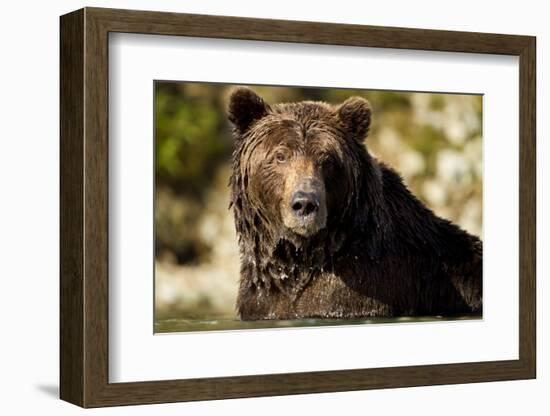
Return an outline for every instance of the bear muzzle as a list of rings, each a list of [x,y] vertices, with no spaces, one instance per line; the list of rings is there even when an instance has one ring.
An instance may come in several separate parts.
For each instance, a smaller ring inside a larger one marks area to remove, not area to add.
[[[326,226],[326,218],[327,218],[324,186],[323,182],[313,178],[306,178],[299,181],[291,194],[287,204],[283,208],[283,221],[286,227],[291,231],[303,237],[308,237],[313,235]]]

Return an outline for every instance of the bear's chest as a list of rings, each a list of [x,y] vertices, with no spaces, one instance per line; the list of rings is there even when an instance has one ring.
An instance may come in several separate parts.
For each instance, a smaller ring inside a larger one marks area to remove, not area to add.
[[[393,308],[388,304],[354,287],[334,273],[325,273],[316,276],[301,290],[297,293],[286,292],[278,289],[267,291],[252,290],[247,293],[241,293],[242,300],[240,313],[242,319],[288,319],[311,318],[355,318],[375,316],[393,316]]]

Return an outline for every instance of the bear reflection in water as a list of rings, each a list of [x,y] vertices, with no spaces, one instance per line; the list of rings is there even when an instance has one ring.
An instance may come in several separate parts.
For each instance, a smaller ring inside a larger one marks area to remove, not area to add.
[[[337,106],[311,101],[270,105],[250,89],[238,88],[230,95],[229,118],[234,127],[233,171],[230,182],[231,198],[241,257],[241,271],[237,310],[241,320],[320,318],[351,318],[437,315],[447,316],[482,312],[482,241],[449,221],[437,216],[409,191],[396,171],[370,155],[364,144],[371,121],[371,106],[364,98],[352,97]]]

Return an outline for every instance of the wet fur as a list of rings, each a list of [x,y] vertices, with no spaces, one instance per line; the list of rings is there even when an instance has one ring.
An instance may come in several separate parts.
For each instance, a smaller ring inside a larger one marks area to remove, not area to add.
[[[290,319],[307,317],[342,318],[381,316],[448,315],[482,312],[482,242],[447,220],[438,217],[418,200],[406,187],[396,172],[370,155],[362,142],[370,124],[370,110],[354,98],[346,101],[347,107],[334,107],[324,103],[306,102],[269,106],[249,90],[241,89],[233,94],[229,110],[230,119],[234,123],[235,148],[233,156],[233,173],[230,180],[231,199],[241,256],[241,276],[236,310],[242,320],[275,319]],[[270,149],[285,140],[289,127],[298,128],[305,138],[311,130],[322,139],[306,149],[313,159],[336,153],[343,164],[338,170],[341,174],[337,182],[325,177],[329,206],[327,226],[312,238],[303,238],[288,232],[270,206],[278,206],[282,197],[280,179],[250,167],[258,166],[270,157]],[[337,139],[324,142],[322,138],[329,135]]]

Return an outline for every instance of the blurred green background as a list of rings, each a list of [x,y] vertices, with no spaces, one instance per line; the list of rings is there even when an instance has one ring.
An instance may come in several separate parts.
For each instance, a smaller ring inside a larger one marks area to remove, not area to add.
[[[227,120],[226,110],[229,94],[234,85],[173,82],[155,82],[156,191],[155,196],[155,316],[158,331],[163,332],[169,320],[209,320],[234,318],[234,307],[238,281],[239,259],[232,215],[228,208],[229,194],[230,157],[232,149],[231,127]],[[366,144],[370,152],[399,171],[410,189],[436,213],[455,222],[471,233],[481,236],[482,224],[482,96],[470,95],[282,87],[249,86],[270,103],[310,100],[320,100],[336,104],[355,94],[367,98],[373,107],[373,122]]]

